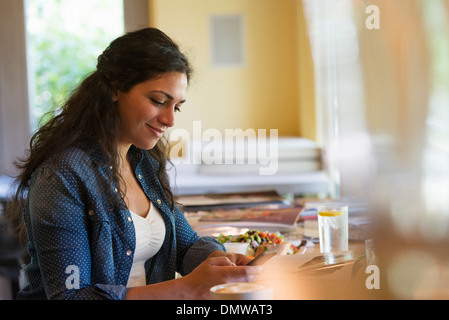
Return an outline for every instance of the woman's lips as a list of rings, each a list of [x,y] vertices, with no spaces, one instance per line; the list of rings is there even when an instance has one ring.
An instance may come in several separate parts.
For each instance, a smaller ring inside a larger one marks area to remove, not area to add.
[[[164,132],[164,130],[159,129],[152,126],[148,124],[146,124],[153,132],[158,138],[161,138]]]

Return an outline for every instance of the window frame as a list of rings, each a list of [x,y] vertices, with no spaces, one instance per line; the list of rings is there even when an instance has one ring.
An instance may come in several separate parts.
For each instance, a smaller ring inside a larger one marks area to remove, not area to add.
[[[0,1],[0,40],[2,44],[0,47],[0,60],[2,64],[0,70],[0,175],[15,175],[13,164],[14,159],[24,154],[24,150],[28,144],[30,136],[29,113],[27,64],[26,51],[26,37],[24,7],[24,0],[9,0],[7,1]]]

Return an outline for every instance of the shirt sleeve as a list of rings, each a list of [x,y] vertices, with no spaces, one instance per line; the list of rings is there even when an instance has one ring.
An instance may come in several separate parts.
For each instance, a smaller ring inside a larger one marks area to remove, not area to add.
[[[123,286],[118,286],[106,284],[91,284],[91,256],[89,242],[88,221],[83,200],[82,186],[83,182],[79,176],[67,169],[56,171],[44,167],[37,171],[30,187],[29,197],[31,234],[30,241],[33,241],[44,287],[48,299],[125,299],[128,290]]]
[[[199,237],[197,233],[192,228],[182,213],[176,205],[174,211],[176,222],[176,227],[177,247],[178,257],[177,261],[179,261],[178,270],[183,276],[189,273],[205,260],[210,253],[217,250],[225,251],[225,247],[212,237]]]

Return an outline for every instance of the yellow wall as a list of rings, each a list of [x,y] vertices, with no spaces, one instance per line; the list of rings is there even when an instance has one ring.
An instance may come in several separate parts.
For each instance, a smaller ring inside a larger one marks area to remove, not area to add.
[[[298,107],[299,115],[299,135],[306,138],[316,141],[317,137],[316,113],[315,112],[315,86],[313,61],[312,55],[303,8],[302,0],[296,0],[296,14],[297,40],[296,38],[298,65],[298,89],[297,93],[299,97],[299,103]]]
[[[302,91],[311,89],[303,86],[304,77],[301,73],[301,65],[308,59],[298,54],[298,49],[304,38],[300,36],[304,29],[298,22],[302,13],[298,8],[299,0],[188,0],[150,0],[150,25],[161,29],[178,42],[193,64],[195,73],[188,92],[186,104],[176,120],[175,128],[184,128],[191,131],[193,121],[201,119],[202,129],[215,128],[220,130],[240,128],[244,130],[249,128],[256,129],[278,129],[279,135],[300,135],[314,139],[314,125],[310,128],[310,123],[314,124],[314,105],[309,105],[310,99],[302,97]],[[242,67],[222,68],[211,67],[209,23],[211,14],[231,14],[239,13],[244,14],[246,26],[246,65]],[[304,114],[310,119],[300,119]],[[307,104],[301,107],[300,103]]]

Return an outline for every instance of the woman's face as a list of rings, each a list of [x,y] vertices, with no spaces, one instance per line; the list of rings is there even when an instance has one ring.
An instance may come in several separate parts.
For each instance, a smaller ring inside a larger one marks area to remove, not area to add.
[[[167,72],[157,79],[149,80],[143,82],[136,85],[126,93],[118,90],[114,98],[118,107],[120,118],[119,139],[119,143],[124,144],[133,144],[142,149],[149,149],[153,148],[166,129],[174,125],[174,114],[181,106],[185,102],[185,98],[187,86],[187,78],[184,73],[174,72]]]

